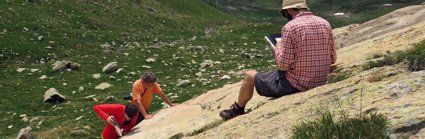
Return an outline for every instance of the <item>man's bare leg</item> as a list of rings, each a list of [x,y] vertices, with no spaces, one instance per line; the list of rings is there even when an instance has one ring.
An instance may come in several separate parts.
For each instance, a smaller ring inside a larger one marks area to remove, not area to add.
[[[252,70],[250,70],[245,72],[245,77],[242,85],[240,89],[238,100],[237,104],[238,104],[239,107],[244,108],[250,99],[252,98],[254,89],[254,77],[257,72],[258,71]]]

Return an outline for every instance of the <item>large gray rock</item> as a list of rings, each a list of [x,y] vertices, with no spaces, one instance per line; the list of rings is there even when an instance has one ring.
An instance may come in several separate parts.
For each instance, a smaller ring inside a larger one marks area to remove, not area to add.
[[[66,69],[69,62],[70,61],[66,61],[65,60],[61,61],[57,61],[53,64],[52,65],[52,71],[62,71]]]
[[[32,128],[28,126],[29,127],[23,128],[21,129],[17,137],[17,139],[35,139],[34,136],[29,132],[33,129]]]
[[[189,84],[192,82],[189,80],[178,80],[177,86],[184,86]]]
[[[57,61],[53,64],[52,65],[52,71],[56,72],[57,71],[62,71],[66,69],[69,69],[74,70],[79,69],[80,65],[81,64],[70,62],[72,61],[63,60],[61,61]]]
[[[104,83],[102,83],[95,87],[95,89],[102,90],[104,90],[113,86],[113,85],[106,82]]]
[[[103,67],[102,71],[106,73],[111,73],[117,71],[119,67],[117,62],[111,62],[109,63],[105,66]]]
[[[51,88],[47,90],[44,95],[44,100],[42,101],[54,104],[58,104],[63,102],[64,100],[65,102],[65,97],[58,92],[55,88]]]
[[[201,69],[209,67],[212,67],[214,62],[215,61],[209,60],[203,60],[205,61],[201,63],[200,66]]]

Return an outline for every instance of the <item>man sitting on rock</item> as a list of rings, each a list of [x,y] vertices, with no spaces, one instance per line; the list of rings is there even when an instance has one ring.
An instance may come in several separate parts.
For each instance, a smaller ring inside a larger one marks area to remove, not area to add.
[[[113,121],[115,120],[115,121],[123,131],[122,134],[123,135],[129,132],[136,124],[136,119],[138,118],[133,118],[137,115],[138,111],[135,105],[129,104],[125,106],[121,104],[102,104],[100,105],[95,105],[93,108],[94,110],[101,119],[106,120],[107,124],[105,128],[103,130],[101,135],[103,139],[117,139],[120,137],[117,134],[116,130],[115,130]]]
[[[244,80],[240,90],[238,100],[229,109],[221,111],[219,114],[225,121],[245,113],[244,108],[253,95],[253,89],[255,88],[259,95],[269,97],[278,97],[308,90],[321,85],[325,84],[327,76],[331,71],[331,66],[336,60],[336,55],[331,26],[327,21],[312,14],[306,4],[305,0],[284,0],[282,5],[281,14],[290,21],[282,28],[281,35],[282,41],[277,42],[276,47],[273,51],[278,70],[269,72],[259,72],[251,70],[246,72]]]
[[[157,78],[155,74],[152,72],[147,71],[143,74],[140,79],[136,80],[133,85],[132,90],[132,105],[133,103],[137,107],[139,111],[139,115],[136,123],[138,123],[145,119],[151,119],[153,116],[148,113],[148,110],[151,104],[153,97],[153,93],[157,94],[163,99],[165,103],[172,107],[176,105],[177,104],[172,103],[159,86],[157,82]]]

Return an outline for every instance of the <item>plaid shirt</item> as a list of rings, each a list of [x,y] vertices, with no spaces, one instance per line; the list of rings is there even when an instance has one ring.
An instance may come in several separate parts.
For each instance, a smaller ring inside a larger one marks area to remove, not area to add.
[[[278,66],[279,70],[284,71],[287,78],[291,85],[300,90],[305,91],[324,84],[326,83],[327,76],[331,71],[331,65],[335,63],[336,59],[336,55],[331,26],[327,21],[319,17],[315,16],[310,12],[302,12],[294,17],[294,19],[287,23],[282,30],[282,48],[277,48],[275,52],[275,59]]]

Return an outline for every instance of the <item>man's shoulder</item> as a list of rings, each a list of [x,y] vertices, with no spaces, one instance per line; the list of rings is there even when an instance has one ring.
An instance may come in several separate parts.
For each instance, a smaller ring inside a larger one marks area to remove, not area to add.
[[[139,79],[135,81],[134,80],[133,87],[140,86],[142,84],[140,80]]]

